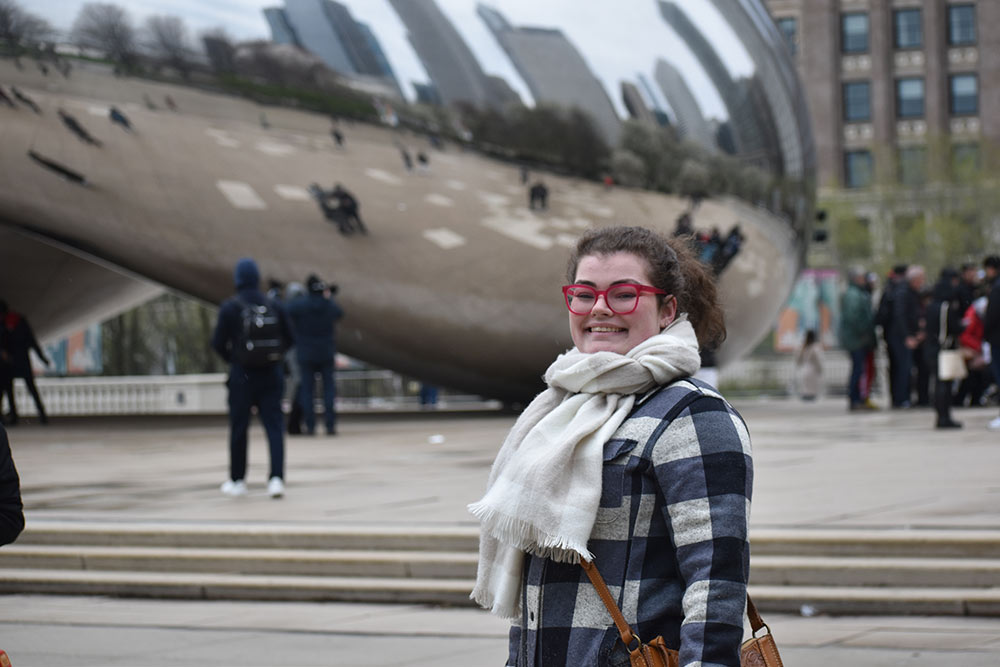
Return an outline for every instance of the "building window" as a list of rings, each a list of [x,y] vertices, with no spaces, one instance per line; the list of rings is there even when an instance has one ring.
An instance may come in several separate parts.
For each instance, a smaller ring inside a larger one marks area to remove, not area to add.
[[[970,4],[948,6],[948,46],[961,46],[972,45],[976,43],[976,27],[975,6]]]
[[[974,115],[978,113],[978,80],[976,74],[957,74],[949,77],[950,91],[950,111],[952,115]]]
[[[916,186],[923,185],[926,181],[926,169],[927,155],[925,147],[903,147],[898,150],[898,177],[901,184],[907,186]]]
[[[979,144],[974,143],[957,143],[952,145],[951,150],[951,162],[953,177],[955,180],[961,182],[970,180],[980,171],[981,165],[981,157]]]
[[[848,82],[843,84],[843,116],[845,122],[861,122],[870,120],[871,116],[870,109],[870,84],[867,80],[857,82]]]
[[[783,35],[787,45],[792,55],[795,56],[797,52],[797,19],[792,17],[777,18],[777,26]]]
[[[896,81],[896,116],[901,119],[922,117],[924,113],[924,82],[922,78],[903,78]]]
[[[894,10],[893,15],[894,45],[895,49],[922,49],[922,13],[919,8]]]
[[[845,186],[848,188],[862,188],[870,186],[873,180],[873,158],[871,152],[867,150],[859,150],[845,152]]]
[[[841,51],[846,54],[869,52],[869,18],[867,13],[847,13],[841,15]]]

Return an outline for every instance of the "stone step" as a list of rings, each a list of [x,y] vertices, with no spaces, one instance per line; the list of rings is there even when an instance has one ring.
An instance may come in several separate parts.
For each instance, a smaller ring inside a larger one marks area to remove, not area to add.
[[[394,550],[475,553],[478,548],[478,528],[473,526],[449,527],[402,525],[397,526],[321,525],[263,525],[188,523],[131,523],[30,520],[17,544],[44,545],[131,546],[213,548],[351,550]],[[782,529],[753,529],[750,536],[754,559],[766,555],[789,556],[827,556],[953,558],[1000,559],[1000,531],[964,529],[951,530],[851,529]]]
[[[210,573],[203,574],[19,569],[0,569],[0,593],[103,595],[126,597],[287,601],[346,601],[469,606],[472,581],[464,580],[245,575]],[[754,586],[749,590],[762,612],[880,615],[900,615],[911,614],[1000,616],[1000,588],[892,588],[801,586]]]
[[[17,543],[0,550],[0,568],[216,573],[342,577],[475,579],[477,555],[469,552],[362,550],[221,549],[213,548],[68,546],[64,545],[24,545]],[[822,586],[989,587],[1000,584],[1000,559],[880,558],[790,556],[756,556],[752,558],[751,582],[761,585]]]
[[[780,528],[780,529],[752,529],[750,537],[753,557],[764,555],[891,557],[957,558],[985,558],[1000,559],[1000,530],[982,529],[848,529]]]
[[[348,577],[475,579],[478,555],[471,552],[393,551],[385,550],[339,550],[243,549],[111,546],[24,545],[19,542],[0,549],[0,568],[60,569],[64,570],[229,573],[234,574]]]
[[[329,525],[268,525],[140,522],[130,523],[29,520],[17,543],[24,545],[137,546],[209,548],[352,550],[397,550],[476,553],[478,549],[479,532],[477,527],[432,527],[408,525],[393,526]]]

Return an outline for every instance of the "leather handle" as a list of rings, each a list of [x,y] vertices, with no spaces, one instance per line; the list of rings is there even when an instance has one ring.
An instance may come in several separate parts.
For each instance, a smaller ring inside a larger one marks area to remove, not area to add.
[[[610,593],[602,576],[593,563],[581,559],[580,563],[613,619],[625,646],[631,649],[633,640],[642,643],[631,629]]]
[[[626,647],[630,647],[633,639],[641,641],[628,624],[613,598],[602,576],[593,563],[581,559],[580,564],[590,580],[613,619],[616,626]],[[749,594],[747,594],[746,603],[747,613],[754,636],[762,628],[769,629],[760,615]]]

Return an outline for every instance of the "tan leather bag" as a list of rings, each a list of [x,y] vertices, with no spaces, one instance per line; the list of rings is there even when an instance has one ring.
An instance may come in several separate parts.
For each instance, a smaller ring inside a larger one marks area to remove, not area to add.
[[[631,667],[679,667],[679,656],[676,650],[667,648],[662,636],[658,636],[648,643],[643,643],[628,624],[610,593],[600,573],[592,563],[581,560],[581,565],[591,581],[612,617],[619,632],[623,643],[629,652]],[[769,627],[764,623],[748,594],[747,601],[747,613],[751,623],[753,636],[742,644],[741,651],[741,667],[784,667]],[[765,634],[758,636],[760,629],[767,630]]]

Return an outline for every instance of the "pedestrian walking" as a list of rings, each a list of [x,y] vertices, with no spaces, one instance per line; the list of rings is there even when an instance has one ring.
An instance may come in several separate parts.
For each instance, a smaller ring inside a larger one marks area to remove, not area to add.
[[[991,255],[984,259],[985,282],[989,285],[987,306],[983,320],[983,339],[990,349],[990,365],[995,383],[1000,381],[1000,256]],[[987,427],[991,430],[1000,430],[1000,415],[989,422]]]
[[[875,335],[874,314],[871,301],[871,296],[866,287],[867,282],[866,271],[860,267],[851,267],[848,272],[848,284],[841,301],[840,344],[846,350],[851,360],[851,371],[848,383],[849,410],[857,410],[869,407],[868,396],[863,380],[867,369],[869,355],[875,346]]]
[[[564,294],[574,348],[559,356],[544,374],[548,386],[521,414],[496,457],[484,497],[469,508],[481,520],[479,564],[473,599],[511,622],[508,665],[537,666],[628,665],[630,656],[580,562],[589,562],[617,595],[627,623],[646,641],[661,634],[669,648],[679,649],[681,664],[739,665],[749,567],[748,518],[752,473],[749,433],[741,417],[716,390],[690,376],[699,368],[699,346],[714,347],[726,334],[713,278],[683,245],[638,227],[610,227],[588,231],[579,241],[570,262]]]
[[[19,420],[13,387],[14,380],[19,378],[23,380],[34,402],[39,420],[43,425],[49,423],[44,405],[34,380],[34,372],[31,365],[30,352],[33,351],[46,366],[51,366],[51,361],[40,346],[26,317],[20,313],[10,309],[5,301],[0,300],[0,405],[6,392],[10,413],[0,421],[12,425],[18,424]]]
[[[912,265],[906,268],[905,281],[899,283],[892,301],[893,311],[888,342],[894,361],[893,408],[907,408],[911,406],[912,379],[914,355],[924,337],[921,320],[922,316],[921,293],[925,278],[925,272],[922,266]]]
[[[221,305],[211,347],[230,365],[227,379],[230,435],[230,475],[220,488],[225,495],[240,496],[248,493],[246,481],[248,430],[252,408],[256,406],[268,440],[270,457],[270,468],[267,490],[270,497],[279,498],[284,494],[284,429],[281,403],[284,381],[283,360],[285,351],[293,345],[294,339],[284,310],[260,292],[260,273],[255,260],[245,257],[237,262],[234,273],[236,294]]]
[[[801,399],[807,401],[814,401],[822,390],[823,374],[823,368],[822,345],[819,341],[815,330],[811,329],[806,331],[803,344],[796,358],[795,371],[796,384],[798,393]]]
[[[310,275],[306,281],[307,295],[299,297],[289,303],[289,314],[296,339],[296,356],[300,372],[301,384],[299,399],[304,418],[305,433],[311,435],[315,433],[314,389],[317,375],[322,382],[325,425],[327,435],[335,435],[337,431],[337,420],[335,406],[336,389],[334,375],[335,371],[334,364],[336,352],[335,335],[335,323],[343,317],[343,311],[331,295],[336,292],[336,286],[329,286],[316,275]]]
[[[961,293],[959,289],[959,274],[954,269],[946,268],[941,271],[940,278],[934,286],[932,299],[928,308],[926,328],[928,335],[925,341],[924,353],[926,357],[926,364],[934,380],[934,406],[936,413],[935,427],[939,429],[948,429],[961,428],[962,424],[951,417],[952,392],[953,382],[965,376],[966,371],[964,360],[956,359],[961,362],[961,372],[957,373],[940,361],[943,352],[958,350],[959,344],[958,339],[962,329]]]

